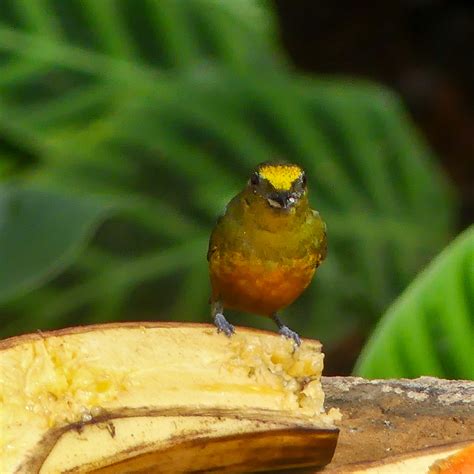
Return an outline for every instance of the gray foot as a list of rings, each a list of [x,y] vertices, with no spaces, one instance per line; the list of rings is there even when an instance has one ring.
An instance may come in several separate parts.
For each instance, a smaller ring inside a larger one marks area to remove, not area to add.
[[[234,326],[228,322],[222,313],[216,313],[214,317],[214,323],[217,328],[218,332],[223,332],[226,336],[231,337],[232,335],[235,331]]]
[[[287,338],[292,339],[298,347],[301,345],[301,341],[300,337],[297,333],[286,326],[282,325],[279,329],[279,333]]]
[[[280,334],[289,339],[292,339],[296,345],[296,346],[300,346],[301,344],[301,340],[298,334],[285,325],[281,321],[276,313],[275,313],[271,316],[277,325],[279,329],[279,334]]]

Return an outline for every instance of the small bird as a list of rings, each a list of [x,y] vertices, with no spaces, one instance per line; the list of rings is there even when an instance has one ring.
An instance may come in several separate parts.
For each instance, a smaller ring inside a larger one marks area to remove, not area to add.
[[[326,257],[327,249],[326,226],[319,213],[310,208],[307,195],[307,178],[302,168],[294,164],[284,163],[261,163],[253,172],[245,188],[230,201],[223,216],[219,218],[211,235],[207,254],[212,291],[210,302],[213,321],[219,331],[230,337],[236,329],[224,317],[224,307],[271,317],[278,326],[280,334],[293,340],[298,345],[302,344],[299,335],[282,323],[276,312],[294,302],[311,282],[316,269]]]

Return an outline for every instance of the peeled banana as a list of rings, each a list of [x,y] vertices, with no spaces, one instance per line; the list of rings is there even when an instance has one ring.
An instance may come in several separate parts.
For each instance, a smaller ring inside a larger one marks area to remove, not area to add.
[[[122,323],[75,328],[11,338],[0,342],[0,469],[1,473],[115,473],[146,472],[172,473],[201,471],[242,472],[324,465],[331,461],[339,432],[334,423],[340,416],[337,410],[323,411],[324,396],[320,382],[323,360],[320,342],[306,339],[300,347],[295,347],[291,341],[275,334],[241,328],[230,338],[216,332],[214,326],[171,323]]]

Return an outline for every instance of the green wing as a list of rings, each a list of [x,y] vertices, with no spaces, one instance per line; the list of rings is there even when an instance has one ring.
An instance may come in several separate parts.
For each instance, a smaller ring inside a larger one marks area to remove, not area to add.
[[[317,267],[323,262],[327,255],[328,248],[327,239],[327,227],[325,223],[320,216],[319,212],[313,210],[313,215],[315,219],[315,224],[316,228],[315,233],[316,236],[315,241],[315,246],[317,250],[318,254],[318,258],[316,266]]]

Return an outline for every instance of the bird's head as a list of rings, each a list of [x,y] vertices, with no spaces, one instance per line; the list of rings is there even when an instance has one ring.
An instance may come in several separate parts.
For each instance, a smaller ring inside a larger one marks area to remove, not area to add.
[[[255,169],[248,182],[249,189],[255,194],[266,200],[267,204],[274,209],[288,210],[296,206],[306,194],[306,179],[305,172],[298,165],[283,163],[262,163]]]

